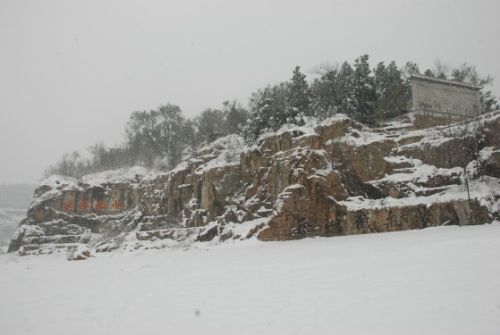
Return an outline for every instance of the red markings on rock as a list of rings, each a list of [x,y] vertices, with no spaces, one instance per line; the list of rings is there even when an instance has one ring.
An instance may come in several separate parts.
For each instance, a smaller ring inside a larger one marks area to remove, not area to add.
[[[117,200],[115,200],[112,204],[112,209],[119,210],[122,208],[122,207],[119,201]]]
[[[81,210],[89,210],[90,206],[89,201],[87,199],[83,199],[80,203],[79,208]]]
[[[64,204],[63,209],[64,207],[64,211],[70,211],[74,209],[74,206],[72,201],[68,201]]]
[[[95,206],[95,209],[98,210],[102,210],[106,208],[106,206],[102,200],[100,202],[99,200]]]

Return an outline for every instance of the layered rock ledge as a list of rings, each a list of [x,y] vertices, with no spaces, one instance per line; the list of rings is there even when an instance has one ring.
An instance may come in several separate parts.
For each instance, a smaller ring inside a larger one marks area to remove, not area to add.
[[[79,180],[55,175],[43,181],[35,192],[33,201],[9,247],[9,252],[17,252],[21,255],[51,253],[58,250],[83,250],[82,246],[94,252],[110,251],[119,248],[143,248],[190,245],[195,242],[219,242],[256,238],[264,241],[297,239],[318,236],[331,236],[425,228],[430,226],[483,224],[499,218],[500,196],[500,115],[489,114],[465,123],[421,129],[415,128],[412,115],[405,116],[377,128],[370,128],[341,115],[320,122],[312,120],[302,127],[286,126],[275,133],[262,135],[255,145],[249,146],[236,134],[224,137],[205,147],[170,172],[157,172],[138,167],[100,173],[83,177]]]

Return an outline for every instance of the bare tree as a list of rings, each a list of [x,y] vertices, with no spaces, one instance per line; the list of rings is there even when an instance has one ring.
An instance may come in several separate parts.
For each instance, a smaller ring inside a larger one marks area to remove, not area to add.
[[[434,61],[434,68],[433,72],[436,77],[443,79],[447,79],[451,70],[451,67],[447,64],[443,62],[439,59],[438,59]]]

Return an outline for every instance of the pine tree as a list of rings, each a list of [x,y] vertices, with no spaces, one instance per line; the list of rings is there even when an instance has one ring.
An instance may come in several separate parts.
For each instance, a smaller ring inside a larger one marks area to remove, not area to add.
[[[226,100],[223,104],[223,111],[225,119],[225,124],[226,130],[228,134],[241,134],[243,128],[248,118],[248,113],[240,104],[235,101],[230,102]]]
[[[377,117],[382,117],[386,114],[389,107],[388,95],[389,77],[388,71],[386,66],[385,66],[384,62],[379,62],[373,72],[374,74],[374,80],[376,89],[377,99],[377,104],[376,111]]]
[[[367,55],[363,55],[355,60],[354,69],[354,87],[355,109],[355,117],[362,122],[365,122],[369,124],[375,124],[375,105],[377,97],[374,79],[371,75],[370,67],[368,62],[369,56]]]
[[[480,94],[480,113],[488,113],[500,108],[498,99],[493,95],[492,95],[491,91],[487,91],[485,92],[481,91]]]
[[[403,80],[401,72],[394,61],[393,61],[387,66],[381,61],[374,70],[374,77],[377,94],[376,112],[377,118],[386,119],[384,118],[396,116],[407,110],[409,99],[409,87]]]
[[[190,150],[191,155],[196,156],[197,154],[198,149],[203,140],[203,135],[199,132],[196,121],[189,119],[188,119],[185,124],[184,130],[183,131],[183,135],[186,139],[186,143],[188,147]]]
[[[336,98],[336,106],[338,106],[338,111],[345,114],[350,116],[354,116],[355,112],[354,97],[354,71],[351,66],[348,62],[344,62],[341,67],[337,78],[335,86]]]
[[[252,94],[250,101],[250,116],[247,122],[244,132],[245,137],[250,140],[255,140],[260,134],[269,129],[275,127],[274,125],[276,117],[273,107],[274,102],[273,99],[273,88],[269,86]]]
[[[322,75],[320,79],[316,79],[313,83],[311,88],[312,100],[311,104],[316,116],[320,118],[325,118],[331,116],[336,113],[338,109],[337,102],[338,97],[336,91],[338,71],[337,69],[330,69]]]
[[[311,96],[308,83],[306,80],[306,76],[300,71],[300,67],[296,66],[293,72],[293,75],[289,84],[288,91],[288,122],[295,123],[297,122],[297,118],[301,114],[308,116],[312,116],[311,100]]]
[[[431,77],[435,77],[434,73],[431,71],[433,70],[427,69],[426,70],[424,73],[425,76]]]
[[[256,138],[265,131],[273,131],[278,129],[284,124],[288,122],[290,108],[288,108],[289,87],[288,83],[282,83],[273,86],[269,86],[252,94],[250,101],[250,116],[246,128],[244,132],[246,137],[251,140]]]

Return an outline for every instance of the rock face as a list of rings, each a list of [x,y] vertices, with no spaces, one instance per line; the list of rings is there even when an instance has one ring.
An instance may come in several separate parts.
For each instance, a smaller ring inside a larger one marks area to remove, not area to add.
[[[482,117],[473,124],[417,129],[409,117],[399,119],[378,128],[369,128],[340,115],[321,122],[311,122],[301,127],[285,127],[274,134],[261,137],[255,145],[248,147],[242,138],[232,135],[220,139],[200,150],[196,156],[185,161],[172,171],[161,173],[138,168],[110,171],[84,177],[80,180],[56,176],[47,179],[38,188],[27,215],[10,243],[9,251],[21,254],[50,253],[59,250],[85,250],[100,252],[121,248],[161,247],[168,245],[186,245],[194,242],[238,240],[254,237],[264,241],[297,239],[316,236],[331,236],[412,229],[451,224],[464,225],[487,223],[498,215],[500,192],[500,146],[498,133],[500,129],[500,115]],[[87,253],[78,253],[78,260],[91,254]]]

